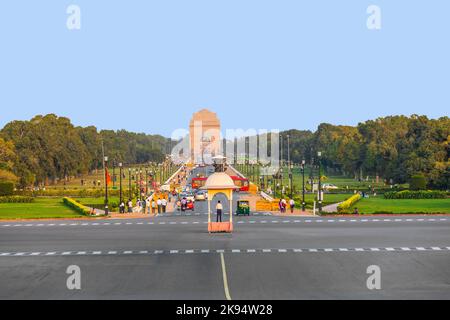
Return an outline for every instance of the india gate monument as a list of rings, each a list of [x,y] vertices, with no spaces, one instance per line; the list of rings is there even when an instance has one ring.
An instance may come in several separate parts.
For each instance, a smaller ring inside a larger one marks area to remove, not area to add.
[[[216,114],[206,109],[203,109],[195,113],[194,113],[190,121],[189,127],[190,143],[190,155],[191,163],[196,164],[208,164],[212,163],[211,157],[213,157],[220,154],[221,147],[220,130],[220,122]]]

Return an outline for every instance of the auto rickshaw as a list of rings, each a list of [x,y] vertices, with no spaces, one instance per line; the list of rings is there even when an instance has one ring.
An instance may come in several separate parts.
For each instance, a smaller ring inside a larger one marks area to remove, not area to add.
[[[250,208],[249,201],[247,200],[238,200],[237,203],[237,208],[236,215],[245,215],[249,216],[250,212]]]

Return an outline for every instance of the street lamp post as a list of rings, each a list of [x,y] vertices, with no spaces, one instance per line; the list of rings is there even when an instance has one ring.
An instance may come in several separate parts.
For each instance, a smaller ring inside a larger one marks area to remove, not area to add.
[[[145,193],[147,197],[148,191],[148,168],[146,168],[145,171],[145,178],[146,176],[145,183]]]
[[[132,199],[132,189],[131,174],[131,170],[133,169],[129,168],[128,167],[129,175],[129,199]]]
[[[305,204],[306,206],[305,199],[305,160],[302,160],[301,166],[302,172],[302,210],[304,213],[305,209]]]
[[[120,174],[119,181],[119,196],[120,200],[119,205],[121,204],[123,200],[122,191],[122,169],[123,165],[122,162],[119,162],[119,176]]]
[[[135,169],[135,175],[134,173],[135,179],[135,184],[136,194],[136,198],[139,199],[139,187],[138,183],[139,177],[138,178],[139,172],[139,170],[137,169]]]
[[[109,212],[108,207],[108,184],[107,169],[107,165],[108,157],[106,156],[104,157],[105,169],[105,199],[104,204],[105,204],[104,208],[105,214],[107,217]]]
[[[280,183],[280,194],[283,198],[284,192],[283,193],[284,186],[284,173],[283,166],[282,168],[281,166],[279,179]]]
[[[321,183],[321,153],[320,151],[317,153],[318,157],[318,193],[318,205],[319,213],[321,213],[322,209],[322,200]]]
[[[293,198],[292,181],[292,166],[290,160],[290,136],[288,135],[287,134],[288,152],[288,166],[289,166],[288,170],[289,180],[289,186],[290,196],[291,200]]]
[[[142,194],[142,169],[139,169],[139,198],[141,198]]]

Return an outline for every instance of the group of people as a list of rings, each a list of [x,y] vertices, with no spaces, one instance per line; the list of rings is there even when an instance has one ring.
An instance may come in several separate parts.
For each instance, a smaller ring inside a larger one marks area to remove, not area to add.
[[[281,198],[279,201],[278,206],[279,204],[279,209],[281,213],[285,213],[287,209],[288,203],[285,198]],[[292,199],[290,199],[289,202],[290,212],[293,213],[294,213],[295,205],[295,201]]]
[[[130,198],[126,204],[123,200],[119,205],[119,213],[125,213],[127,207],[127,212],[130,213],[134,212],[146,214],[158,214],[166,212],[168,203],[171,201],[170,193],[168,199],[161,196],[156,199],[152,196],[147,197],[145,200],[138,199],[134,207],[133,202]]]

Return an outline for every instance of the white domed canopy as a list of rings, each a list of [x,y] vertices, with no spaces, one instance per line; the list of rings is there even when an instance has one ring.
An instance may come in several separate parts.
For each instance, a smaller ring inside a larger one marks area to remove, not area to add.
[[[233,181],[229,175],[223,172],[217,172],[208,177],[203,188],[206,189],[235,189],[236,187]]]

